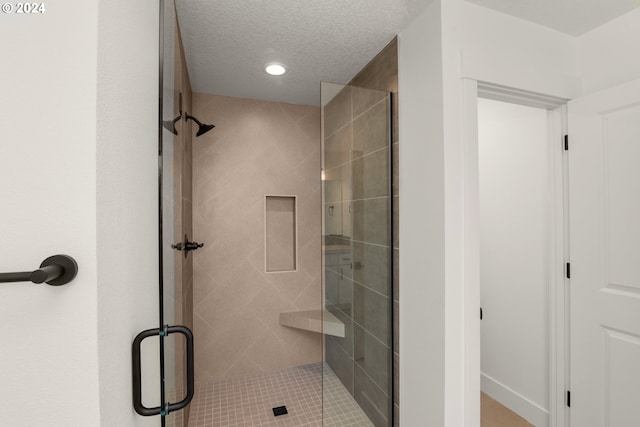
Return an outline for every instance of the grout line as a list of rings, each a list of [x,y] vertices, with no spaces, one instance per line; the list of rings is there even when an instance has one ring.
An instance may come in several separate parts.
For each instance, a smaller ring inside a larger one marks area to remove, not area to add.
[[[382,248],[391,249],[390,245],[383,245],[375,243],[362,241],[353,239],[352,239],[349,241],[356,243],[378,247]]]
[[[357,160],[361,160],[374,154],[378,153],[382,151],[387,152],[389,151],[389,144],[388,144],[384,146],[375,150],[362,155],[362,156],[352,158],[352,162],[356,161]]]
[[[387,99],[388,98],[384,97],[370,106],[365,110],[356,116],[352,115],[351,119],[344,124],[339,127],[332,133],[325,137],[325,140],[332,137],[338,132],[346,127],[346,126],[351,125],[358,119],[365,115],[371,110]],[[351,109],[353,113],[353,102],[351,102]],[[384,91],[378,91],[381,92],[386,92]],[[324,112],[321,113],[324,114]],[[327,107],[322,107],[325,108]]]
[[[391,346],[390,346],[371,333],[366,327],[362,325],[354,319],[352,319],[353,323],[362,329],[362,330],[373,338],[386,348],[390,350],[391,350]]]
[[[355,280],[356,279],[351,279],[353,283],[358,285],[378,295],[387,299],[392,299],[392,296],[384,294],[376,289],[373,288],[368,285]]]

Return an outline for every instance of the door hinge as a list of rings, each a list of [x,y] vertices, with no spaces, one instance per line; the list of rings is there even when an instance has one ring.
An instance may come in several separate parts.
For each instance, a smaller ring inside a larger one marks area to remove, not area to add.
[[[566,263],[566,278],[569,279],[571,278],[571,272],[570,263]]]
[[[567,407],[571,407],[571,392],[567,390],[567,399],[566,401]]]
[[[483,310],[481,306],[480,311],[480,320],[484,319],[483,318]]]
[[[568,135],[564,135],[564,150],[567,151],[568,151],[569,147],[569,139]]]

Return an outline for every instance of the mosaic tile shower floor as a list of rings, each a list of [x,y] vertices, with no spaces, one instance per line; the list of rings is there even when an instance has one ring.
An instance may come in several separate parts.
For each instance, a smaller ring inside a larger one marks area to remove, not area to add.
[[[331,369],[321,363],[294,367],[267,373],[221,380],[211,384],[205,384],[198,386],[191,406],[189,427],[261,427],[266,426],[289,427],[373,427],[373,425]],[[275,417],[272,408],[286,405],[289,414]],[[322,409],[322,389],[324,381],[324,424]]]

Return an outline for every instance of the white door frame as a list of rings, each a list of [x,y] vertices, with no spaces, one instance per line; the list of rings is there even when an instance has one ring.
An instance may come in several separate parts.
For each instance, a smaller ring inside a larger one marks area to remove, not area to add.
[[[549,155],[550,187],[548,229],[549,324],[549,368],[550,376],[549,427],[568,427],[565,394],[568,373],[567,298],[568,282],[565,276],[565,262],[568,258],[568,216],[566,206],[568,182],[567,175],[567,157],[562,148],[563,137],[566,133],[566,99],[543,95],[463,78],[463,123],[464,165],[465,267],[465,354],[466,426],[480,426],[480,327],[479,210],[478,135],[477,108],[479,97],[547,109],[549,128]]]

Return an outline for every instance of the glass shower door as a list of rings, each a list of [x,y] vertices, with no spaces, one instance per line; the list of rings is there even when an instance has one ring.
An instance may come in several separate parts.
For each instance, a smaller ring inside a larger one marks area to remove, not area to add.
[[[183,187],[190,185],[190,179],[182,180],[191,169],[185,169],[186,144],[190,144],[190,130],[185,126],[181,88],[182,82],[180,55],[174,0],[159,0],[160,29],[159,52],[159,128],[158,157],[159,317],[158,327],[140,332],[133,343],[134,407],[137,413],[144,416],[160,416],[159,423],[162,427],[186,427],[188,423],[188,406],[194,393],[193,338],[190,328],[184,324],[190,324],[190,319],[184,314],[183,305],[189,295],[184,286],[186,277],[191,274],[190,265],[192,258],[186,249],[191,222],[184,212]],[[160,364],[149,362],[151,352],[156,352]],[[146,389],[143,397],[143,383]]]
[[[346,419],[351,420],[349,425],[386,427],[393,426],[393,369],[392,241],[392,215],[391,167],[392,163],[391,124],[391,93],[351,86],[322,83],[323,199],[323,280],[325,315],[323,397],[323,426],[339,426]],[[327,326],[333,322],[343,326],[343,333],[333,334]]]
[[[189,151],[185,148],[190,142],[190,134],[186,125],[182,92],[182,69],[177,21],[174,0],[162,0],[161,5],[162,10],[161,67],[161,115],[162,125],[159,149],[160,255],[160,287],[161,371],[162,426],[186,427],[188,422],[188,403],[193,395],[193,339],[189,328],[190,322],[183,308],[188,293],[185,287],[188,283],[189,264],[193,260],[187,249],[188,236],[192,234],[189,228],[191,222],[183,202],[185,198],[183,193],[191,190],[184,187],[191,181],[184,182],[185,174],[191,172],[186,167],[185,157]]]

